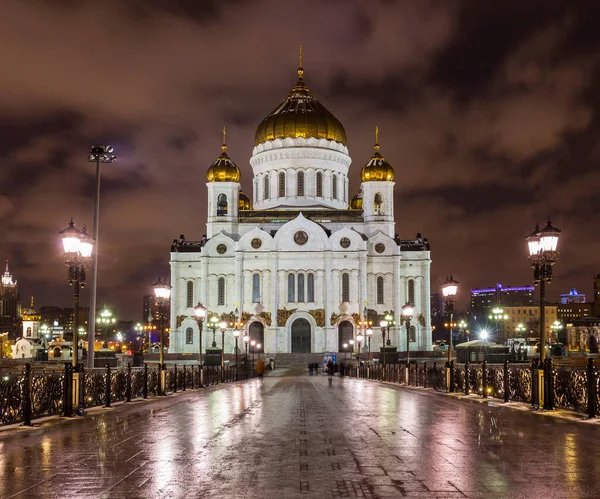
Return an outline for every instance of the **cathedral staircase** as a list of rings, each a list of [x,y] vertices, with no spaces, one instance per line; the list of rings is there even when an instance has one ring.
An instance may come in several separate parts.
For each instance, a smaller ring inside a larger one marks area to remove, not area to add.
[[[320,367],[322,366],[324,355],[323,353],[278,353],[274,355],[276,369],[300,366],[308,367],[308,363],[318,363]],[[270,354],[266,357],[272,357]]]

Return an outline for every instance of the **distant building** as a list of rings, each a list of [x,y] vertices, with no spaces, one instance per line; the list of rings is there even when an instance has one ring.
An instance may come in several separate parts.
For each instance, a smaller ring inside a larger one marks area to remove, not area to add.
[[[9,272],[8,262],[7,260],[4,274],[0,277],[0,333],[4,332],[8,333],[9,339],[13,340],[20,335],[21,319],[21,306],[17,283]]]
[[[156,304],[156,299],[154,295],[144,295],[143,300],[143,311],[142,322],[145,323],[156,321],[158,323],[161,319],[161,313],[158,306]],[[168,326],[170,318],[169,306],[166,305],[162,314],[162,319],[164,324]]]
[[[540,313],[539,306],[532,306],[508,306],[504,307],[504,314],[508,316],[508,319],[504,321],[504,329],[506,337],[510,338],[527,336],[528,337],[539,337],[539,325]],[[555,338],[553,326],[557,318],[558,305],[545,305],[545,326],[546,338]],[[526,328],[524,332],[519,331],[522,327]]]
[[[569,293],[560,295],[560,304],[571,304],[586,303],[586,295],[578,292],[578,290],[574,288],[569,291]]]
[[[565,304],[561,303],[557,309],[557,319],[565,325],[571,324],[578,319],[593,316],[593,303],[569,303]]]
[[[534,286],[510,287],[504,287],[500,284],[496,284],[496,287],[477,289],[471,289],[471,308],[472,312],[476,318],[487,316],[490,309],[497,305],[508,306],[522,306],[533,305]]]

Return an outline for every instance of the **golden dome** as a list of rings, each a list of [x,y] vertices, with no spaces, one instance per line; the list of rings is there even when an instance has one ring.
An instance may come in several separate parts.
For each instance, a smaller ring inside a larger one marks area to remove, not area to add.
[[[235,182],[239,183],[241,178],[241,174],[239,169],[229,157],[226,152],[227,147],[226,142],[226,131],[224,126],[223,128],[223,136],[222,153],[211,166],[207,171],[207,178],[208,182]]]
[[[239,210],[242,211],[248,210],[252,210],[252,206],[251,202],[244,192],[240,190],[239,197]]]
[[[350,208],[354,210],[362,210],[363,206],[362,191],[359,191],[352,199],[350,204]]]
[[[394,170],[392,167],[379,152],[378,129],[376,126],[376,142],[374,147],[375,151],[371,159],[361,170],[361,178],[362,182],[375,181],[394,181],[395,175]]]
[[[258,126],[255,136],[255,145],[271,140],[289,138],[311,138],[332,140],[346,145],[346,133],[341,123],[320,103],[313,97],[311,92],[303,81],[303,71],[301,58],[298,70],[298,80],[286,99],[275,108]]]

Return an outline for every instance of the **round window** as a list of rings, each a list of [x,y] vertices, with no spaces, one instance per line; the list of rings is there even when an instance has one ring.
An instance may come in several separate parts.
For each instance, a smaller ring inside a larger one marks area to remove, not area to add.
[[[349,238],[345,237],[343,237],[340,241],[340,245],[341,247],[346,249],[347,248],[351,245],[351,242]]]
[[[227,246],[224,244],[219,244],[216,249],[219,254],[223,254],[226,253],[227,249]]]
[[[257,249],[261,247],[262,245],[262,240],[259,238],[254,238],[253,240],[252,238],[251,244],[252,248]]]
[[[308,234],[304,231],[297,231],[294,235],[294,241],[299,245],[304,245],[308,240]]]
[[[377,243],[375,246],[375,251],[378,253],[383,253],[385,250],[385,245],[382,243]]]

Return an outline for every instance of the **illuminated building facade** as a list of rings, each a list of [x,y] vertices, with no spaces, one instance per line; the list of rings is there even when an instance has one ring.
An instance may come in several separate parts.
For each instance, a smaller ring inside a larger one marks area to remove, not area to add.
[[[586,302],[586,295],[582,293],[579,293],[577,289],[571,289],[568,293],[560,295],[560,304],[582,304]]]
[[[487,317],[489,310],[497,305],[508,306],[520,306],[533,305],[534,286],[509,287],[505,287],[497,283],[495,287],[476,289],[471,289],[470,296],[471,294],[470,302],[472,314],[478,319]]]
[[[14,340],[20,334],[21,320],[21,307],[17,282],[13,277],[9,270],[8,260],[6,262],[5,271],[0,278],[0,333],[8,333],[9,340]]]
[[[221,154],[207,172],[208,212],[206,235],[200,240],[188,241],[183,235],[173,242],[171,250],[171,352],[197,352],[199,334],[193,308],[200,302],[213,314],[234,316],[236,308],[248,333],[269,353],[342,351],[341,345],[357,335],[357,326],[366,307],[370,318],[380,316],[393,309],[397,325],[390,328],[392,346],[406,345],[406,328],[400,326],[401,307],[409,300],[415,305],[415,311],[410,333],[410,348],[416,350],[431,350],[430,297],[430,250],[428,242],[418,234],[414,239],[402,240],[397,236],[394,214],[395,171],[380,152],[377,130],[373,156],[362,166],[360,191],[351,199],[348,174],[351,163],[345,131],[341,123],[315,99],[303,80],[303,70],[300,66],[297,82],[286,99],[273,110],[257,127],[251,159],[253,194],[248,198],[241,189],[241,172],[229,156],[224,132]],[[233,352],[233,334],[226,334],[226,352]],[[372,336],[372,349],[381,347],[381,333]],[[210,344],[213,335],[203,334],[205,346]]]

